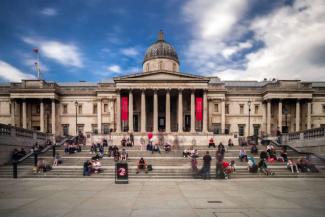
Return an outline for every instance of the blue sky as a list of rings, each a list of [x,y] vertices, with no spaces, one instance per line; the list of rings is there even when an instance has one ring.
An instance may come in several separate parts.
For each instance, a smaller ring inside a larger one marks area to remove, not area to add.
[[[164,0],[131,1],[118,0],[58,1],[32,0],[28,1],[2,0],[0,4],[0,81],[16,81],[35,77],[34,65],[35,59],[32,49],[36,47],[40,50],[42,77],[47,80],[64,81],[97,81],[134,72],[140,72],[145,51],[156,39],[160,28],[164,31],[166,40],[172,44],[177,50],[183,72],[209,76],[218,76],[224,80],[261,80],[265,78],[315,80],[325,80],[325,2],[321,0],[278,0],[274,1],[264,0]]]

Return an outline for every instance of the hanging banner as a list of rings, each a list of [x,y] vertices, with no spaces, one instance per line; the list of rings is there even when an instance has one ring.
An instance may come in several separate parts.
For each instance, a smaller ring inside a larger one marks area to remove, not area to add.
[[[203,104],[202,104],[203,102],[202,97],[196,97],[196,107],[195,105],[196,119],[198,121],[202,121],[203,111]]]
[[[122,121],[128,121],[128,97],[121,97],[121,117]]]

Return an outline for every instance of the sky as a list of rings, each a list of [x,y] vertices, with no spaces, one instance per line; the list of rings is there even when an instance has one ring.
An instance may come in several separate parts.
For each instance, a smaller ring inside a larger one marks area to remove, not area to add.
[[[295,79],[307,81],[325,81],[325,0],[159,0],[89,0],[85,1],[47,0],[0,0],[0,82],[18,82],[22,79],[36,79],[36,74],[34,65],[36,57],[33,48],[39,48],[41,75],[43,79],[60,82],[69,81],[84,81],[97,82],[132,73],[141,72],[144,55],[147,48],[157,40],[157,35],[160,30],[164,31],[166,41],[175,47],[179,57],[181,72],[207,76],[217,76],[224,80]]]

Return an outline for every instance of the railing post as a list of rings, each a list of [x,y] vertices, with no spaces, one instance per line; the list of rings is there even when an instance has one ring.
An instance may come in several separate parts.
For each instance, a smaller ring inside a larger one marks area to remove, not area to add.
[[[56,148],[54,144],[52,147],[52,156],[55,157],[56,153]]]
[[[13,163],[13,178],[17,179],[16,178],[18,177],[18,173],[17,168],[18,170],[17,166],[17,162],[15,160]]]
[[[38,155],[35,151],[34,153],[34,166],[37,166],[38,159]]]

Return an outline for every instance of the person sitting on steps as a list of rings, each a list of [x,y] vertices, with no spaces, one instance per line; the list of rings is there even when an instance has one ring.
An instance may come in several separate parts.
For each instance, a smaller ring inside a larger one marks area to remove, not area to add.
[[[138,162],[137,166],[137,170],[136,173],[138,174],[141,170],[145,171],[146,174],[148,172],[147,168],[147,164],[143,157],[142,156]]]

